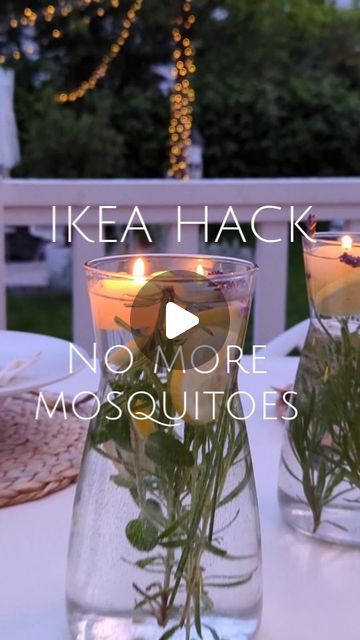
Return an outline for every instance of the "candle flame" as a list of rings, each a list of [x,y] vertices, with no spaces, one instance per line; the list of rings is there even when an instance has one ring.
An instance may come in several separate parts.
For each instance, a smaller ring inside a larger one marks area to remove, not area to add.
[[[352,238],[348,235],[346,235],[342,237],[342,249],[346,252],[351,251],[352,247]]]
[[[204,276],[204,270],[203,265],[199,262],[196,268],[196,271],[198,275],[203,276]]]
[[[133,271],[133,276],[135,280],[135,281],[140,282],[144,281],[145,269],[145,265],[143,259],[139,257],[140,258],[137,258],[134,264]]]

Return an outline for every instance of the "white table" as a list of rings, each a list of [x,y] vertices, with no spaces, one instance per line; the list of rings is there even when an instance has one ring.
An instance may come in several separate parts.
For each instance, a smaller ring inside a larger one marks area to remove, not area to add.
[[[276,500],[278,466],[283,426],[279,421],[262,421],[262,393],[274,386],[284,386],[293,381],[297,363],[296,358],[268,358],[265,365],[268,371],[267,375],[242,375],[241,388],[249,392],[256,398],[257,411],[248,422],[248,428],[257,484],[262,530],[264,570],[264,613],[258,640],[359,640],[360,634],[360,551],[319,543],[294,532],[282,523]],[[74,491],[72,487],[47,498],[20,506],[0,510],[0,640],[67,640],[64,607],[64,588],[67,544]],[[67,392],[94,387],[94,379],[86,372],[61,385]]]

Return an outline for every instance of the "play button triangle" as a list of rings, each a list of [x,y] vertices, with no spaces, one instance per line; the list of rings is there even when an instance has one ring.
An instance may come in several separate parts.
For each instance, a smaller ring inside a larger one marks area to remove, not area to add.
[[[172,302],[168,302],[166,305],[165,321],[166,335],[167,339],[173,339],[177,337],[199,324],[199,318],[194,314],[184,309],[178,305]]]

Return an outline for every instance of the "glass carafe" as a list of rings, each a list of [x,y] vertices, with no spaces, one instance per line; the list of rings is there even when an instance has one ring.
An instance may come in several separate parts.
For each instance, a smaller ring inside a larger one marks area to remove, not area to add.
[[[148,255],[141,259],[136,256],[99,259],[87,264],[86,269],[99,358],[102,364],[98,414],[91,421],[75,500],[68,561],[67,588],[68,621],[73,640],[191,640],[250,640],[259,626],[262,593],[259,519],[252,464],[237,384],[238,365],[227,362],[228,345],[243,345],[253,293],[256,266],[247,261],[193,256]],[[198,326],[176,338],[168,338],[165,322],[169,302],[201,319]],[[216,348],[206,360],[189,366],[189,351],[208,339],[215,340]],[[166,367],[154,357],[159,343],[167,359]],[[185,363],[179,363],[174,355],[180,345],[185,351]]]
[[[284,439],[279,475],[279,501],[282,512],[287,522],[300,531],[328,541],[360,546],[360,235],[355,233],[349,234],[316,233],[314,238],[316,243],[304,242],[305,267],[311,314],[309,329],[301,355],[294,388],[296,395],[293,402],[298,412],[297,417],[289,422]]]

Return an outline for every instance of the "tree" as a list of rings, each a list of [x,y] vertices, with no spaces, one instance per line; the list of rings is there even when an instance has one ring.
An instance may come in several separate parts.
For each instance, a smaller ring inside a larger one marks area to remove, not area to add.
[[[358,175],[360,170],[360,128],[358,115],[360,107],[360,10],[337,10],[333,3],[321,0],[193,0],[197,20],[194,29],[197,71],[194,80],[197,92],[196,123],[205,140],[205,173],[211,176]],[[25,57],[16,63],[17,77],[17,109],[25,162],[18,170],[23,176],[50,171],[63,176],[71,165],[73,176],[78,165],[79,174],[148,177],[163,176],[166,171],[168,152],[168,97],[160,91],[156,65],[170,63],[172,49],[171,28],[177,5],[166,0],[146,0],[122,52],[111,65],[107,74],[95,90],[73,104],[53,105],[56,92],[73,89],[94,70],[118,32],[120,18],[131,4],[131,0],[122,0],[119,9],[111,5],[111,0],[91,4],[86,10],[76,8],[67,18],[58,16],[50,24],[41,19],[36,26],[39,56],[32,60]],[[52,121],[71,111],[72,131],[81,122],[80,132],[88,121],[89,150],[94,141],[89,137],[104,135],[105,141],[116,140],[117,155],[107,154],[109,163],[99,164],[96,152],[87,154],[90,159],[87,165],[80,163],[67,135],[61,137]],[[0,52],[19,45],[19,31],[8,24],[11,13],[18,16],[23,10],[24,2],[9,1],[0,4]],[[64,164],[54,151],[58,147],[63,150],[66,139],[69,162]],[[31,6],[36,11],[49,5],[41,0],[35,0]],[[50,37],[54,27],[62,33],[60,38]],[[105,16],[97,16],[97,9],[106,8]],[[46,135],[33,134],[42,130],[46,126]],[[51,145],[52,163],[48,162]]]
[[[197,119],[205,140],[205,169],[208,176],[261,176],[358,175],[360,170],[359,152],[360,138],[359,112],[360,60],[360,13],[338,11],[328,3],[303,0],[259,0],[255,3],[245,0],[230,0],[225,5],[228,13],[221,21],[208,19],[201,24],[202,34],[201,45],[198,49],[196,82],[197,94]],[[222,51],[224,55],[216,55],[213,51]]]

